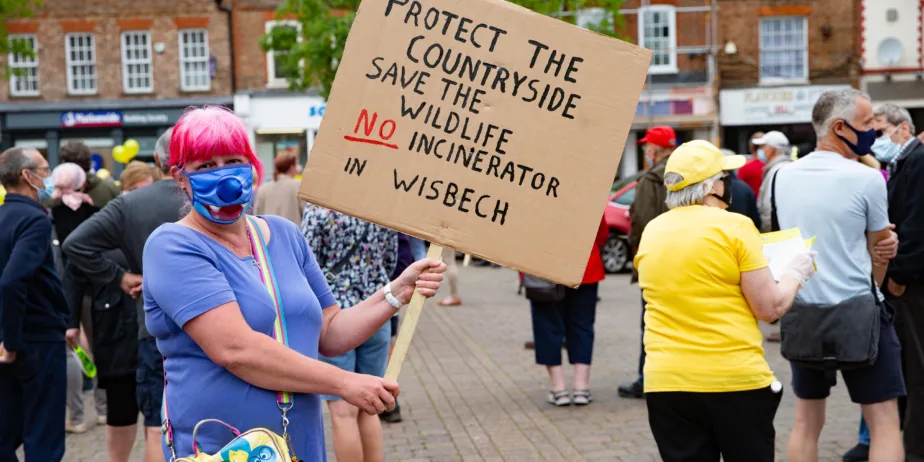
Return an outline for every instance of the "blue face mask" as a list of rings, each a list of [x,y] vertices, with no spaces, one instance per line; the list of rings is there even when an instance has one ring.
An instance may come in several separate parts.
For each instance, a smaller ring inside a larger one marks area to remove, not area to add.
[[[203,217],[215,223],[222,224],[230,224],[236,222],[245,212],[252,199],[253,174],[251,164],[235,164],[203,171],[193,172],[183,172],[189,179],[191,191],[193,208]],[[219,218],[212,215],[218,213],[218,208],[235,205],[242,206],[240,212],[234,217]]]
[[[43,183],[43,190],[35,186],[30,184],[36,190],[38,194],[38,198],[39,202],[44,202],[51,199],[55,187],[54,180],[52,176],[46,177],[41,179]],[[30,171],[32,173],[38,176],[38,175]]]
[[[844,124],[855,133],[857,140],[856,145],[840,135],[835,135],[840,139],[857,155],[862,156],[869,154],[871,152],[871,148],[876,140],[876,132],[874,128],[867,131],[861,132],[854,128],[845,120],[843,120]]]
[[[759,148],[757,154],[758,159],[762,162],[765,163],[767,162],[766,154],[763,148]]]
[[[887,164],[891,163],[900,152],[901,146],[893,142],[889,134],[883,134],[881,137],[877,138],[871,148],[871,149],[877,160],[883,163]]]

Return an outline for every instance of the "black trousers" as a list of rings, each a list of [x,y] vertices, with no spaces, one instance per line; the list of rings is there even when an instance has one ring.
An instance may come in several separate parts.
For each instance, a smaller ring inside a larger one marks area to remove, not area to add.
[[[782,392],[775,393],[768,387],[755,390],[736,392],[713,393],[677,392],[654,392],[646,394],[650,426],[663,462],[720,462],[720,457],[726,462],[774,462],[775,431],[773,421],[782,396]]]
[[[901,297],[886,294],[888,300],[894,306],[896,313],[895,325],[902,351],[902,367],[906,385],[907,397],[899,400],[899,409],[903,418],[903,437],[907,461],[924,461],[924,286],[908,286]]]
[[[40,343],[26,342],[12,365],[0,365],[0,462],[17,461],[15,451],[20,445],[24,445],[25,462],[58,462],[62,460],[65,450],[65,405],[67,388],[66,365],[66,347],[63,342],[51,343]]]

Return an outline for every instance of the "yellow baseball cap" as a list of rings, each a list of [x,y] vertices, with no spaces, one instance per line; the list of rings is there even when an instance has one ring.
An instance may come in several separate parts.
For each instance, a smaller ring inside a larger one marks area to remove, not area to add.
[[[703,140],[695,140],[680,145],[670,156],[665,169],[665,173],[677,173],[684,179],[679,183],[667,186],[669,191],[677,191],[689,186],[703,181],[723,171],[734,170],[742,167],[746,162],[746,158],[740,155],[726,156],[713,144]]]

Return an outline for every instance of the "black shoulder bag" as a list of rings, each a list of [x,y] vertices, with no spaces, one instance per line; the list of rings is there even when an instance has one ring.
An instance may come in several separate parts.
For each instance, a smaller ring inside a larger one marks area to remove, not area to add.
[[[872,365],[877,360],[882,307],[877,294],[874,280],[871,275],[871,289],[869,293],[853,297],[835,304],[814,304],[795,300],[790,310],[781,318],[781,355],[794,364],[809,368],[824,370],[828,383],[833,386],[836,382],[836,371],[855,369]],[[771,181],[771,231],[780,231],[775,196],[776,172]]]
[[[524,273],[522,285],[525,290],[525,297],[529,300],[539,302],[556,302],[561,301],[565,298],[566,292],[565,286],[558,284]]]
[[[369,228],[360,241],[355,242],[353,246],[331,267],[323,272],[328,284],[334,284],[337,278],[344,267],[359,249],[362,242],[372,234],[376,226],[375,224],[369,222]]]

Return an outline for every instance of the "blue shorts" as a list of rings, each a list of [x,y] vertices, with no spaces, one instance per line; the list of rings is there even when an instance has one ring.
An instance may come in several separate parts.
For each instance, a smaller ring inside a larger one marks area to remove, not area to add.
[[[355,349],[342,355],[331,358],[319,355],[319,360],[350,372],[383,377],[386,369],[388,359],[391,329],[391,322],[386,322],[365,342]],[[321,395],[322,399],[329,401],[343,399],[339,396],[327,395]]]
[[[161,427],[162,423],[161,409],[164,387],[163,358],[157,347],[155,338],[149,337],[138,341],[138,363],[136,373],[136,397],[139,409],[144,417],[144,427]]]
[[[877,358],[873,365],[862,368],[840,371],[852,401],[858,404],[873,404],[883,402],[906,395],[901,359],[901,348],[894,326],[894,309],[884,302],[880,314],[880,332]],[[798,398],[808,400],[826,399],[829,395],[830,389],[823,370],[799,366],[791,363],[793,392]]]

